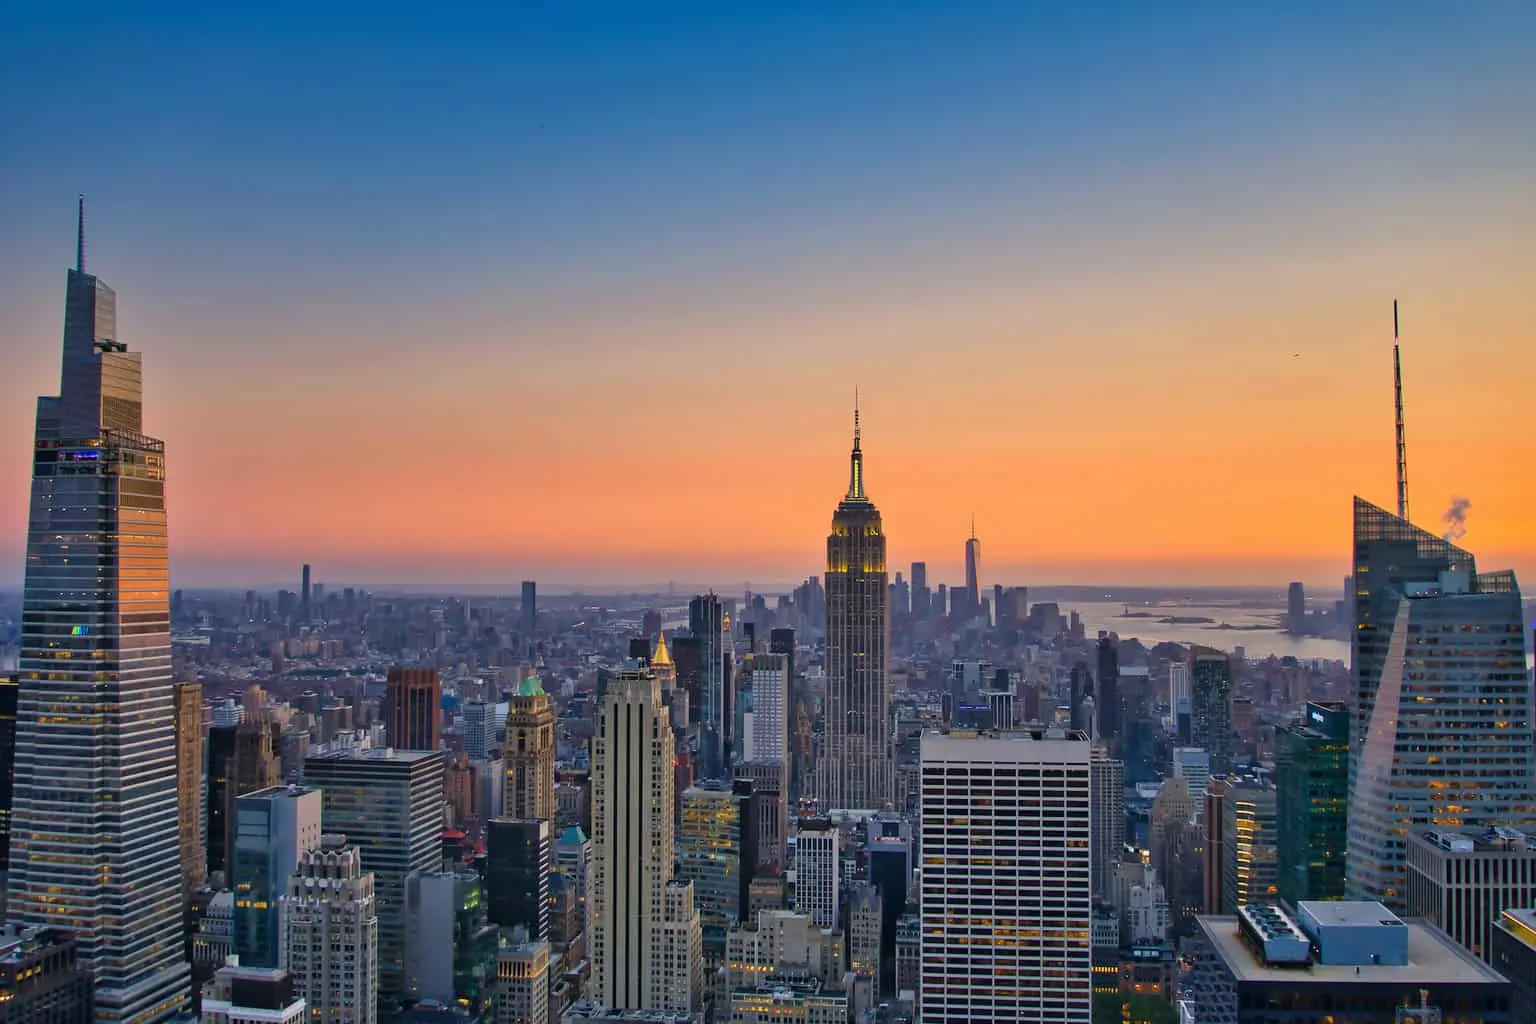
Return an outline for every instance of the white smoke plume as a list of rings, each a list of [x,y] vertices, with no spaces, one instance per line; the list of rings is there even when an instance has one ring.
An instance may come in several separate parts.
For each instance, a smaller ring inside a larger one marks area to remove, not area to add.
[[[1468,498],[1454,496],[1450,506],[1441,519],[1447,528],[1443,536],[1446,541],[1451,542],[1459,540],[1467,534],[1467,515],[1473,505]]]

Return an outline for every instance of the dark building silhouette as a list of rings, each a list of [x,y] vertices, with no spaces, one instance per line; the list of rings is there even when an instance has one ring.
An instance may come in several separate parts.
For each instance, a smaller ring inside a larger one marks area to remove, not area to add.
[[[397,666],[388,671],[384,709],[387,743],[394,749],[436,751],[440,747],[441,693],[441,677],[435,668],[406,668]]]
[[[1230,695],[1232,676],[1230,661],[1226,653],[1196,646],[1193,650],[1193,661],[1191,669],[1191,735],[1194,745],[1207,750],[1210,756],[1210,771],[1213,776],[1229,775],[1233,767]]]
[[[1098,719],[1098,734],[1107,745],[1114,749],[1121,732],[1122,701],[1117,647],[1115,637],[1101,632],[1097,646],[1097,681],[1095,693],[1095,702]]]
[[[703,667],[701,644],[696,637],[686,636],[669,637],[668,644],[674,663],[676,675],[676,686],[688,693],[688,723],[673,723],[676,728],[685,725],[698,725],[701,720],[701,694]]]
[[[92,1003],[93,991],[90,972],[77,963],[75,938],[67,931],[48,928],[32,928],[14,934],[0,933],[0,1021],[4,1024],[89,1024],[94,1020]]]
[[[311,565],[303,564],[301,572],[300,610],[300,621],[308,624],[311,620],[312,610]]]
[[[1290,635],[1297,637],[1304,636],[1306,631],[1306,613],[1304,584],[1299,581],[1292,581],[1289,585],[1288,592],[1287,615],[1287,630]]]
[[[537,606],[536,581],[522,581],[521,588],[520,628],[524,636],[534,633],[537,627]]]
[[[699,645],[700,663],[699,695],[700,711],[700,777],[705,778],[722,778],[727,770],[727,753],[731,748],[733,711],[728,673],[729,653],[724,642],[727,619],[723,604],[717,596],[712,593],[694,597],[689,604],[690,632]]]
[[[531,941],[549,940],[550,936],[550,885],[552,846],[550,822],[540,819],[493,819],[487,823],[486,840],[485,879],[488,918],[491,923],[506,928],[527,927]]]
[[[19,676],[13,673],[0,677],[0,872],[8,871],[9,865],[10,826],[13,795],[16,718],[19,693]]]
[[[229,872],[229,852],[233,846],[235,817],[234,810],[236,797],[275,786],[282,782],[275,723],[244,723],[234,726],[215,726],[210,728],[207,742],[208,760],[206,870]]]

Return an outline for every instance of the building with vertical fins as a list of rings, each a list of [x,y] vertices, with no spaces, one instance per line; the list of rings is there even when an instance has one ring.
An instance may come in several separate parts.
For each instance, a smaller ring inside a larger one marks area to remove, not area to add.
[[[406,668],[397,666],[390,669],[387,678],[384,712],[388,744],[396,749],[436,751],[440,747],[441,697],[441,678],[435,668]]]
[[[189,901],[193,892],[202,885],[206,875],[206,858],[201,836],[201,816],[203,771],[202,688],[197,682],[175,683],[175,723],[177,790],[180,856],[183,881],[183,899]]]
[[[1536,815],[1530,685],[1526,665],[1520,589],[1511,571],[1478,574],[1471,554],[1357,497],[1355,501],[1355,629],[1353,633],[1355,704],[1351,714],[1349,811],[1346,871],[1350,898],[1375,899],[1397,912],[1406,909],[1406,836],[1425,830],[1461,831],[1490,827],[1528,828]]]
[[[93,974],[96,1017],[133,1024],[170,1018],[186,1007],[190,972],[183,958],[174,699],[171,672],[164,443],[143,434],[140,356],[117,339],[114,291],[84,269],[83,199],[75,268],[68,273],[60,391],[38,401],[22,618],[8,914],[15,923],[67,929],[74,937],[80,962]]]
[[[519,685],[509,701],[503,756],[505,777],[501,815],[506,818],[552,820],[555,812],[555,715],[551,699],[534,674],[529,674]]]
[[[817,767],[816,793],[823,809],[881,809],[894,798],[894,766],[890,736],[889,681],[887,671],[889,640],[889,602],[886,545],[880,514],[865,492],[859,414],[856,408],[848,493],[836,508],[828,541],[825,586],[827,606],[825,736],[824,752]]]

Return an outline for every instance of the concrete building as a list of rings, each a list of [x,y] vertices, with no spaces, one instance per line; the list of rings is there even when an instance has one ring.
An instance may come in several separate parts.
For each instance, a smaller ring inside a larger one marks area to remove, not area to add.
[[[794,841],[795,893],[795,910],[810,916],[820,928],[837,928],[841,877],[841,834],[829,819],[812,819],[801,822]]]
[[[201,1024],[302,1024],[309,1018],[305,999],[295,994],[293,980],[287,971],[277,968],[241,966],[233,956],[229,964],[219,969],[202,990]]]
[[[528,941],[525,934],[519,934],[514,941],[503,942],[497,950],[497,985],[495,1001],[495,1024],[548,1024],[551,1016],[550,982],[552,969],[551,946],[548,941]]]
[[[230,855],[230,889],[235,893],[233,951],[245,967],[280,967],[281,928],[279,906],[303,854],[319,845],[321,838],[322,798],[318,790],[297,786],[277,786],[236,798],[233,848]]]
[[[76,939],[69,933],[54,929],[39,928],[17,929],[13,926],[0,930],[0,1020],[10,1024],[87,1024],[93,1020],[91,975],[76,959]]]
[[[1275,906],[1242,907],[1238,916],[1199,916],[1197,936],[1184,949],[1190,965],[1179,994],[1201,1024],[1269,1024],[1281,1006],[1286,1020],[1302,1024],[1325,1024],[1347,1007],[1350,1024],[1399,1024],[1398,1012],[1405,1004],[1440,1011],[1445,1020],[1495,1024],[1515,1024],[1509,1012],[1510,983],[1432,926],[1415,920],[1401,921],[1379,902],[1302,902],[1294,916]]]
[[[921,865],[922,965],[919,1004],[924,1024],[1085,1021],[1091,1016],[1091,747],[1085,734],[1040,730],[996,735],[926,735],[922,738]],[[978,946],[975,934],[989,937]]]
[[[1125,844],[1125,768],[1123,762],[1113,758],[1102,748],[1096,746],[1091,763],[1091,882],[1093,895],[1103,899],[1110,899],[1114,867]]]
[[[202,687],[197,682],[177,682],[175,686],[175,726],[179,853],[182,872],[182,895],[184,905],[189,903],[192,895],[206,880],[206,858],[202,829],[204,751],[202,713]],[[0,813],[8,819],[9,803],[7,798]],[[0,870],[4,870],[3,851],[0,851]]]
[[[1536,1021],[1536,909],[1514,909],[1502,911],[1493,931],[1490,946],[1491,952],[1490,963],[1493,968],[1512,982],[1511,1015],[1514,1020],[1522,1022]]]
[[[847,968],[846,946],[842,934],[835,929],[819,927],[808,915],[782,910],[763,910],[750,923],[731,930],[727,937],[727,956],[720,981],[724,988],[717,991],[717,1002],[723,1002],[734,989],[754,987],[757,980],[770,974],[803,974],[833,985],[841,981]]]
[[[416,751],[438,751],[441,745],[441,716],[442,684],[438,670],[431,668],[410,668],[397,666],[390,669],[387,676],[384,715],[387,744],[393,748]]]
[[[1473,835],[1458,832],[1432,831],[1408,836],[1406,848],[1407,874],[1406,906],[1408,915],[1430,920],[1473,953],[1491,964],[1491,937],[1503,911],[1536,906],[1536,835],[1499,827]]]
[[[545,692],[536,675],[531,673],[524,678],[510,697],[502,759],[505,776],[501,817],[513,819],[543,819],[552,821],[555,815],[555,716],[550,696]]]
[[[324,835],[319,846],[303,854],[280,903],[283,941],[279,960],[292,976],[296,993],[304,998],[309,1008],[311,1024],[376,1024],[378,1017],[379,973],[379,921],[373,874],[364,870],[360,851],[341,836]]]
[[[360,851],[363,870],[374,874],[379,916],[379,985],[382,1000],[397,1000],[405,997],[405,879],[412,871],[435,871],[441,863],[441,836],[444,820],[444,758],[439,751],[370,748],[313,755],[305,760],[304,782],[322,790],[322,823],[326,833],[342,835]]]

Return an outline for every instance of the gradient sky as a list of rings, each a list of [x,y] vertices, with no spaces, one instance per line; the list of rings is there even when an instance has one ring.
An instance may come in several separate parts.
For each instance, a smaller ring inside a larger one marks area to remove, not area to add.
[[[956,579],[972,512],[984,544],[983,582],[1275,583],[1298,577],[1332,586],[1347,572],[1351,493],[1391,502],[1390,300],[1402,298],[1414,517],[1433,528],[1454,494],[1472,499],[1468,544],[1485,564],[1536,573],[1536,450],[1529,419],[1536,367],[1536,4],[1475,4],[515,3],[424,19],[386,6],[274,5],[256,15],[193,5],[6,5],[0,34],[0,587],[20,579],[34,396],[54,392],[76,192],[88,193],[88,267],[118,289],[121,339],[145,354],[148,429],[168,442],[175,584],[269,583],[295,577],[303,560],[326,582],[786,580],[819,570],[831,508],[845,487],[853,392],[862,389],[869,491],[883,511],[893,566],[926,557],[934,581]]]

